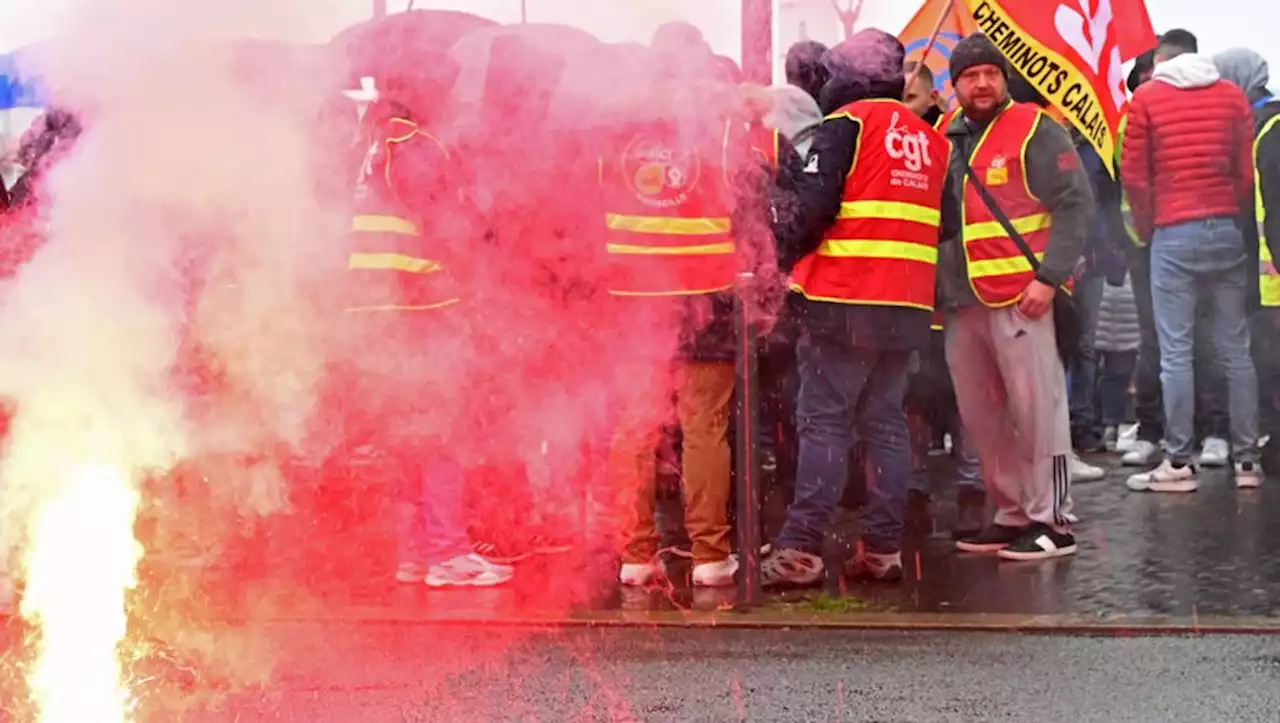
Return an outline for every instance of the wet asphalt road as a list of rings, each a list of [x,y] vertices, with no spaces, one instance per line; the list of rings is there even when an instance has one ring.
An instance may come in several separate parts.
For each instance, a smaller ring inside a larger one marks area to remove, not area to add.
[[[210,694],[199,685],[162,693],[154,682],[139,723],[166,721],[223,722],[295,721],[308,723],[538,721],[625,722],[630,721],[807,723],[817,721],[893,722],[988,721],[1144,723],[1276,721],[1280,705],[1280,637],[1126,638],[1074,638],[1007,634],[664,630],[489,631],[484,633],[417,626],[272,626],[255,634],[257,641],[271,640],[279,659],[269,684],[239,693]]]

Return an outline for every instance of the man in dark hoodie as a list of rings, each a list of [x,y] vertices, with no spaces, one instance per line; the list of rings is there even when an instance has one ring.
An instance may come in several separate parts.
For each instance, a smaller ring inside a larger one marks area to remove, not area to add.
[[[960,238],[947,249],[939,271],[940,290],[946,306],[947,353],[961,414],[977,449],[988,490],[997,506],[993,525],[956,543],[965,552],[994,552],[1006,560],[1036,560],[1074,554],[1069,475],[1071,445],[1065,376],[1056,345],[1054,297],[1069,282],[1093,226],[1095,205],[1088,178],[1067,132],[1035,105],[1016,103],[1008,96],[1009,63],[985,35],[971,35],[958,43],[951,54],[950,70],[961,109],[944,129],[953,149],[943,218],[943,238]],[[1001,215],[1041,260],[1036,269],[1006,230]]]
[[[890,581],[902,579],[901,542],[905,496],[911,471],[907,424],[903,406],[909,370],[916,351],[928,344],[933,305],[939,217],[948,156],[941,137],[902,103],[904,50],[898,39],[879,30],[863,30],[825,56],[832,76],[820,96],[826,118],[817,132],[799,184],[795,216],[779,230],[780,266],[791,272],[792,288],[802,294],[798,355],[801,384],[797,413],[800,442],[795,498],[771,555],[761,565],[765,584],[814,584],[823,577],[822,542],[848,476],[848,459],[856,431],[863,440],[870,463],[869,505],[853,564],[855,576]]]
[[[1253,314],[1252,354],[1259,378],[1259,435],[1270,435],[1273,442],[1263,449],[1268,461],[1276,461],[1277,455],[1270,450],[1280,450],[1280,442],[1274,442],[1280,434],[1280,344],[1277,340],[1280,329],[1280,276],[1274,263],[1280,251],[1280,131],[1280,104],[1268,90],[1269,70],[1267,61],[1256,51],[1240,48],[1226,51],[1213,58],[1222,78],[1242,89],[1253,109],[1256,131],[1254,158],[1256,172],[1254,223],[1245,225],[1246,250],[1250,257],[1250,268],[1257,268],[1258,308]]]

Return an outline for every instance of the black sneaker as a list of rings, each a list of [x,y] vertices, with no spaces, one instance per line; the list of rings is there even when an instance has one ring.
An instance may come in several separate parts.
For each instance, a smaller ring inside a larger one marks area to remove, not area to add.
[[[952,538],[957,541],[977,536],[982,530],[985,518],[986,496],[981,490],[967,487],[960,489],[957,496],[957,513]]]
[[[993,524],[974,535],[963,537],[956,541],[957,549],[964,552],[979,553],[997,552],[1023,537],[1027,532],[1027,528],[1009,527]]]
[[[1055,532],[1051,527],[1043,524],[1036,524],[1026,530],[1024,534],[1015,541],[998,551],[998,556],[1004,560],[1025,561],[1041,560],[1072,555],[1077,551],[1076,541],[1072,534]]]
[[[905,510],[904,529],[909,535],[927,537],[933,534],[935,529],[931,509],[931,498],[927,493],[917,490],[909,490]]]

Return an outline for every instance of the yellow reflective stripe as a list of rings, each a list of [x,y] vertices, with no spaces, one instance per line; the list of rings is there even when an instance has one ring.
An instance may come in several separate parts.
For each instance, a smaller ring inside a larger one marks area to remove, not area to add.
[[[1010,275],[1022,273],[1031,273],[1033,270],[1027,258],[1021,255],[1009,257],[983,260],[979,261],[968,260],[968,271],[971,279]],[[1038,260],[1043,260],[1044,254],[1039,252],[1036,256]]]
[[[838,219],[859,219],[863,218],[893,220],[911,221],[936,227],[940,225],[940,210],[916,204],[888,201],[856,201],[842,203]]]
[[[383,305],[351,307],[344,310],[348,313],[379,312],[429,311],[446,307],[459,303],[460,299],[454,298],[448,300],[428,305]]]
[[[611,243],[606,245],[608,253],[623,255],[732,255],[735,251],[735,245],[731,242],[724,243],[678,246],[649,246]]]
[[[979,222],[964,226],[964,238],[966,242],[995,238],[1003,238],[1008,236],[1003,227],[998,221]],[[1052,228],[1052,216],[1048,213],[1041,213],[1010,220],[1014,228],[1021,234],[1027,234]]]
[[[442,268],[442,264],[438,261],[395,253],[351,253],[349,259],[348,270],[384,270],[399,271],[417,274],[427,274],[437,272]]]
[[[661,297],[707,295],[727,291],[733,288],[731,284],[726,286],[705,289],[689,290],[642,291],[629,291],[610,289],[609,292],[612,296],[625,297],[636,297],[640,298],[651,297]]]
[[[823,241],[818,250],[818,255],[832,257],[856,257],[894,259],[916,261],[936,265],[938,254],[937,247],[900,241],[884,240],[857,240],[829,239]]]
[[[678,218],[635,216],[615,214],[606,214],[606,225],[609,230],[665,235],[713,235],[731,233],[732,225],[730,218]]]
[[[389,215],[364,214],[353,217],[352,230],[356,232],[371,233],[388,233],[408,235],[419,235],[419,231],[415,223],[403,218]]]

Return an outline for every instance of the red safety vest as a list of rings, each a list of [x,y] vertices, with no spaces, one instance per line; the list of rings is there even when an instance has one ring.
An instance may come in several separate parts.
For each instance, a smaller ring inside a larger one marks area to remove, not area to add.
[[[667,121],[639,123],[618,135],[601,161],[600,178],[605,209],[606,245],[609,261],[607,288],[613,296],[652,297],[710,294],[731,288],[738,269],[731,217],[734,211],[731,169],[748,156],[745,134],[736,120],[725,120],[719,132],[695,139],[689,129]]]
[[[409,120],[394,118],[375,126],[357,185],[355,214],[353,218],[348,270],[353,275],[347,312],[423,312],[451,306],[459,301],[456,285],[447,270],[446,250],[438,240],[429,239],[424,233],[420,221],[402,200],[402,194],[412,193],[414,189],[393,187],[392,164],[401,154],[418,153],[436,156],[431,164],[448,174],[450,154],[440,141]]]
[[[985,186],[1034,253],[1042,259],[1048,243],[1052,221],[1050,212],[1029,188],[1025,172],[1025,149],[1028,140],[1043,121],[1053,122],[1037,107],[1029,104],[1009,103],[986,128],[969,158],[974,174]],[[1035,275],[1030,263],[988,208],[967,176],[963,188],[963,244],[970,284],[977,298],[988,307],[1001,307],[1015,304]]]
[[[818,249],[801,260],[792,274],[792,287],[810,300],[839,303],[912,308],[930,311],[934,308],[935,284],[942,197],[949,160],[949,146],[939,134],[897,100],[866,100],[852,103],[828,118],[849,117],[860,124],[859,141],[852,169],[847,177],[840,212]]]
[[[945,137],[947,129],[950,125],[955,116],[958,111],[954,109],[945,112],[939,117],[934,126],[935,130],[936,130]]]

